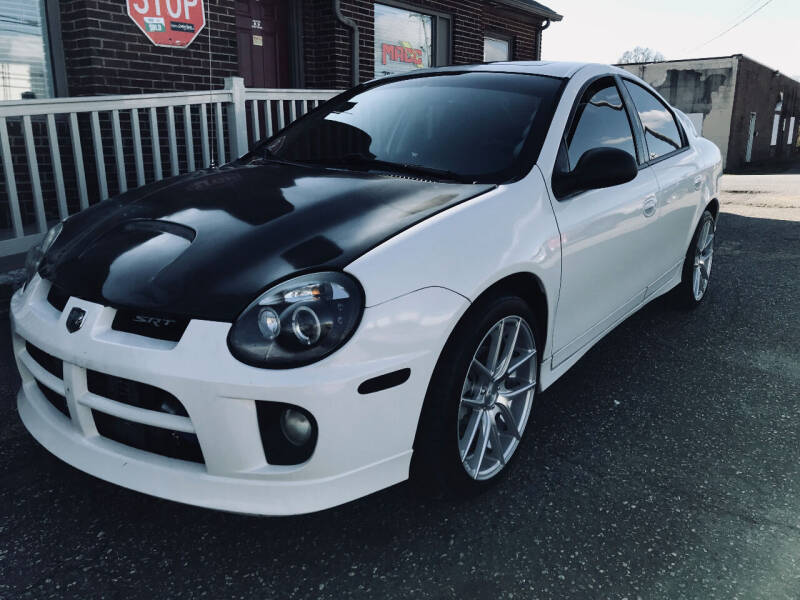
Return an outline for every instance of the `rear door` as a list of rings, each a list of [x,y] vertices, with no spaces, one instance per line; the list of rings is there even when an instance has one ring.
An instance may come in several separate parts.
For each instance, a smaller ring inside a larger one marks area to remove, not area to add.
[[[655,276],[655,257],[651,226],[655,222],[657,182],[651,168],[641,168],[634,180],[622,185],[589,191],[556,200],[553,206],[561,234],[562,256],[562,283],[555,323],[553,368],[558,365],[613,325],[641,302],[648,284]],[[599,147],[612,147],[621,149],[636,157],[637,151],[630,113],[623,102],[621,93],[614,78],[609,76],[595,80],[582,92],[564,136],[557,168],[562,171],[571,171],[585,151]]]
[[[631,80],[623,79],[624,90],[635,111],[646,151],[643,161],[654,173],[659,184],[657,216],[651,228],[651,244],[659,250],[655,254],[657,279],[649,283],[648,294],[653,293],[670,280],[682,265],[697,207],[701,200],[702,187],[701,166],[698,153],[691,147],[679,121],[665,102],[645,87]]]

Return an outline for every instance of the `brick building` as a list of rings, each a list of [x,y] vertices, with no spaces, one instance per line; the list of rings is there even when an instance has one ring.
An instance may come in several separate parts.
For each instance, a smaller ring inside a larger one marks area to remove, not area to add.
[[[485,60],[532,60],[540,58],[542,31],[562,16],[534,0],[403,0],[155,0],[1,0],[0,11],[0,55],[0,99],[180,91],[221,87],[224,76],[242,75],[248,87],[345,88],[377,76],[431,66],[481,62]],[[204,10],[206,22],[190,45],[181,48],[155,46],[128,14],[128,3],[138,10],[167,15],[177,7],[178,14]]]

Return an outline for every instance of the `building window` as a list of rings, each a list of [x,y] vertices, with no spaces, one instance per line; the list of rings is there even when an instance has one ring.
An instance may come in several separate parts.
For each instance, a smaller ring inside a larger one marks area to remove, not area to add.
[[[47,49],[47,31],[43,0],[1,0],[0,5],[0,100],[17,100],[23,98],[44,98],[52,96],[52,78]]]
[[[775,107],[775,112],[773,120],[773,125],[770,146],[776,146],[778,142],[781,121],[781,117],[783,96],[783,92],[780,92],[780,96],[778,101]]]
[[[511,39],[505,37],[494,35],[488,35],[484,37],[484,62],[506,61],[511,60]]]
[[[378,77],[411,71],[432,66],[434,49],[433,36],[433,16],[385,5],[375,3],[375,76]]]

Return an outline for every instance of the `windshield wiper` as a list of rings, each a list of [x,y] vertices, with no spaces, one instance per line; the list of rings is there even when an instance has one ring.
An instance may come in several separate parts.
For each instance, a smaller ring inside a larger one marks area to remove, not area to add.
[[[263,162],[295,166],[308,166],[305,162],[289,160],[277,156],[270,151],[265,146],[256,152],[251,153],[251,161],[256,162],[265,163]]]
[[[375,158],[367,155],[355,153],[312,161],[318,164],[331,165],[361,166],[373,169],[392,172],[396,172],[464,183],[474,183],[472,179],[462,174],[447,170],[407,163],[396,163]]]

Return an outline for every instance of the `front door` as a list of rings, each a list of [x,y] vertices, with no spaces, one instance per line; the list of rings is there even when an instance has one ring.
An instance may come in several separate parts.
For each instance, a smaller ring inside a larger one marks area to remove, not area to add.
[[[239,65],[239,73],[244,78],[246,88],[276,88],[289,86],[288,16],[287,0],[236,0],[236,19]]]
[[[613,187],[592,190],[557,200],[553,205],[561,235],[562,253],[562,280],[555,323],[553,367],[557,366],[600,335],[642,302],[646,288],[654,276],[657,247],[651,243],[651,225],[657,220],[656,201],[657,182],[652,168],[643,168],[633,181]],[[600,147],[612,147],[627,151],[633,158],[637,155],[630,121],[615,81],[609,77],[597,81],[588,88],[579,102],[574,119],[565,136],[563,159],[568,162],[568,170],[572,170],[586,151]]]

